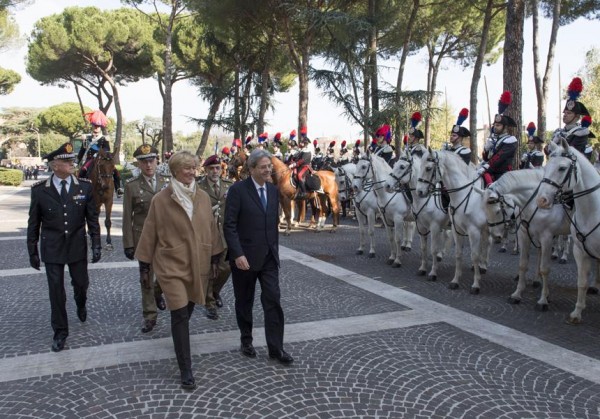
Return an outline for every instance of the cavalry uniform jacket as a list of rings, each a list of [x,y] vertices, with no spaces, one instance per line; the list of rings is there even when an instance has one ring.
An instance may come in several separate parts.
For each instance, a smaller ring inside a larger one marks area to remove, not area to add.
[[[387,144],[382,144],[384,145],[379,145],[375,148],[374,153],[375,154],[383,158],[388,164],[389,165],[391,165],[391,161],[393,157],[394,151],[393,147],[391,145]]]
[[[347,148],[342,148],[340,151],[340,156],[338,160],[339,165],[342,166],[350,162],[350,158],[349,153]]]
[[[167,186],[152,199],[150,207],[136,251],[135,256],[139,261],[151,263],[165,297],[169,310],[176,310],[187,306],[189,301],[204,305],[211,268],[211,257],[219,254],[224,250],[219,232],[213,217],[210,197],[203,191],[197,189],[193,201],[193,216],[191,220],[178,202],[172,197],[173,191],[171,186]]]
[[[103,148],[106,152],[110,152],[110,145],[107,138],[103,134],[95,139],[92,135],[88,135],[84,141],[84,143],[78,153],[77,160],[80,164],[84,159],[84,156],[91,151],[91,147],[97,144],[99,148]],[[89,154],[88,157],[92,157]]]
[[[572,124],[556,130],[553,135],[552,141],[558,144],[563,137],[571,147],[573,147],[583,154],[585,154],[585,150],[588,143],[588,138],[590,133],[589,128],[582,127],[578,124]]]
[[[521,160],[520,169],[539,168],[543,166],[544,160],[544,153],[538,150],[534,150],[523,154],[523,158]]]
[[[100,229],[98,221],[98,216],[92,194],[92,183],[86,179],[81,179],[71,176],[71,183],[68,191],[67,202],[63,205],[61,198],[52,181],[53,176],[32,186],[31,199],[27,232],[27,243],[30,255],[40,241],[41,255],[41,261],[56,264],[68,264],[87,259],[87,252],[86,225],[92,241],[92,247],[101,247],[100,238]]]
[[[418,156],[416,157],[420,158],[423,156],[423,152],[421,148],[416,148],[418,147],[416,146],[420,144],[416,144],[414,145],[407,145],[409,153],[413,156]]]
[[[128,181],[125,187],[123,202],[123,248],[135,248],[137,245],[142,232],[143,226],[150,207],[151,200],[158,192],[168,185],[170,181],[170,177],[155,174],[156,188],[152,189],[144,176],[141,173],[139,176]]]
[[[470,148],[460,145],[456,146],[458,147],[452,147],[448,148],[448,150],[453,152],[463,159],[464,162],[468,165],[470,164],[471,158],[471,153],[472,153]]]
[[[517,139],[513,136],[507,134],[503,134],[499,136],[492,138],[491,146],[488,150],[484,151],[484,160],[486,160],[489,166],[487,172],[496,180],[503,174],[512,169],[512,164],[515,153],[517,149]]]
[[[225,205],[226,199],[229,189],[233,184],[233,182],[227,179],[219,179],[219,193],[217,194],[212,186],[212,184],[206,177],[198,182],[198,187],[209,195],[215,220],[219,229],[223,246],[226,250],[227,247],[223,231],[223,227],[225,212]]]

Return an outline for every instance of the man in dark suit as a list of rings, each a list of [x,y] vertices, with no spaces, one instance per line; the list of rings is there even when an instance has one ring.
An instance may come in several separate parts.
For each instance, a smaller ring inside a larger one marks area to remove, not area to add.
[[[68,321],[66,309],[66,295],[64,285],[64,265],[68,265],[74,291],[74,296],[77,307],[77,316],[81,322],[85,322],[87,317],[86,303],[88,286],[86,224],[92,241],[92,263],[98,262],[101,257],[100,231],[97,214],[92,194],[92,184],[86,179],[79,179],[72,175],[75,171],[73,148],[70,143],[65,143],[60,148],[46,156],[53,173],[46,181],[42,181],[32,186],[31,200],[27,233],[27,244],[31,267],[40,270],[40,257],[38,251],[38,244],[41,228],[41,259],[45,264],[51,307],[51,324],[54,331],[52,350],[56,352],[63,350],[68,333]]]
[[[293,363],[293,358],[283,350],[284,317],[280,302],[278,237],[279,201],[277,188],[270,181],[272,168],[271,155],[266,150],[256,149],[249,156],[247,162],[251,177],[230,187],[226,202],[224,226],[224,234],[228,246],[235,300],[236,318],[241,334],[241,351],[243,355],[253,358],[257,355],[252,343],[252,312],[257,278],[260,284],[262,292],[261,299],[265,321],[265,331],[269,357],[275,359],[284,364]]]

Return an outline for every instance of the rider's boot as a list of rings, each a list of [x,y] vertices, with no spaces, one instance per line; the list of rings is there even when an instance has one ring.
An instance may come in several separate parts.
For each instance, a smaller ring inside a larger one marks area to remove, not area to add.
[[[303,179],[299,179],[298,182],[296,194],[294,198],[295,199],[305,199],[307,195],[305,182]]]
[[[115,187],[115,191],[117,195],[117,199],[122,197],[124,192],[122,188],[121,187],[121,181],[119,172],[115,169],[113,172],[113,179]]]

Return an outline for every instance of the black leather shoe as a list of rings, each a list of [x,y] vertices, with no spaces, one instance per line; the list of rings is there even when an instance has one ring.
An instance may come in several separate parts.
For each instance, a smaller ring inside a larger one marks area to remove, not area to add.
[[[280,363],[285,364],[290,364],[294,362],[294,361],[293,357],[283,350],[278,353],[269,353],[269,358],[273,359],[277,359]]]
[[[156,320],[144,320],[144,323],[141,329],[142,334],[143,333],[147,333],[153,330],[153,329],[156,325]]]
[[[59,352],[63,350],[65,345],[66,340],[66,336],[65,338],[55,338],[53,341],[53,343],[51,349],[54,352]]]
[[[194,390],[197,386],[191,370],[181,371],[181,388],[185,390]]]
[[[166,304],[164,299],[162,295],[159,295],[161,296],[155,298],[157,308],[162,311],[164,311],[166,308]]]
[[[216,305],[218,308],[222,308],[223,306],[223,302],[221,298],[220,294],[214,294],[214,297]]]
[[[87,310],[85,306],[81,307],[78,307],[77,310],[77,315],[79,319],[81,322],[85,322],[87,318]]]
[[[217,320],[219,317],[216,308],[209,308],[207,309],[206,310],[206,317],[211,320]]]
[[[248,344],[241,344],[240,351],[244,356],[251,358],[255,358],[257,354],[252,344]]]

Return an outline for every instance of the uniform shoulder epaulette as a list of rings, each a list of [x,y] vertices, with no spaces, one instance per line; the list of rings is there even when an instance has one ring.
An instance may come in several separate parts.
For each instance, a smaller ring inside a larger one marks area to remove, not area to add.
[[[78,177],[78,179],[77,177],[78,181],[83,181],[88,183],[92,183],[90,179],[86,178],[82,178]]]
[[[221,180],[225,183],[232,184],[234,183],[234,181],[229,179],[224,178]]]
[[[37,182],[31,185],[32,188],[36,187],[45,183],[46,182],[45,178],[44,180],[40,180]]]
[[[139,174],[138,176],[134,176],[126,180],[125,184],[126,182],[126,184],[138,179],[139,178]]]

